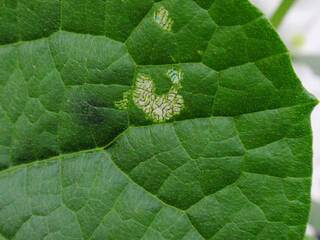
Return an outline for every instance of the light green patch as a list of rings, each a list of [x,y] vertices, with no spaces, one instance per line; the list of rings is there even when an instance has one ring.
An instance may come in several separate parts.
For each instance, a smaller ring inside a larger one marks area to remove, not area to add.
[[[127,110],[128,108],[129,103],[129,99],[131,95],[131,91],[130,90],[123,93],[123,99],[118,101],[115,101],[114,103],[115,107],[119,109],[120,110]]]
[[[154,19],[157,24],[159,24],[159,25],[163,30],[171,32],[170,31],[172,30],[172,26],[174,22],[170,16],[168,10],[163,7],[161,7],[156,11],[155,11],[154,15]]]
[[[174,69],[170,69],[167,73],[168,77],[171,79],[172,85],[168,93],[161,95],[157,95],[155,92],[156,89],[153,80],[149,76],[140,74],[137,79],[133,93],[133,100],[137,107],[144,111],[148,119],[152,120],[154,122],[164,122],[171,119],[175,116],[180,114],[180,113],[184,107],[184,101],[182,96],[178,94],[179,89],[182,88],[181,83],[183,76],[182,72]]]
[[[173,84],[178,85],[179,85],[183,78],[183,72],[175,69],[174,68],[169,70],[168,70],[167,74],[168,76],[171,80]]]
[[[305,38],[302,34],[298,34],[294,36],[291,41],[292,45],[297,48],[301,48],[304,44],[305,42]]]

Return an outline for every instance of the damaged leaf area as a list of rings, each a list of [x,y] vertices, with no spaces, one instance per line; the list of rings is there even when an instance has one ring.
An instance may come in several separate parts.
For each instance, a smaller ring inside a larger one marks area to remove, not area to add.
[[[184,102],[183,97],[177,93],[182,86],[180,82],[182,79],[182,73],[172,69],[168,71],[168,75],[172,82],[172,86],[167,94],[160,96],[156,95],[155,87],[153,81],[147,76],[140,75],[137,79],[133,93],[133,100],[136,106],[143,110],[147,117],[154,122],[164,122],[171,119],[176,115],[179,115],[183,108]]]
[[[43,239],[150,240],[302,240],[310,205],[311,145],[310,114],[316,102],[303,88],[293,70],[288,52],[276,33],[264,16],[246,0],[126,0],[91,1],[83,0],[17,0],[0,2],[0,239],[31,240]]]

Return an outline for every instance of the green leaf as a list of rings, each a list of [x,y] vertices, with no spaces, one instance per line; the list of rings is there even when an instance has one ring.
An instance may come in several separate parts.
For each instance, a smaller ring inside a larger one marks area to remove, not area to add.
[[[35,239],[194,240],[212,240],[235,239],[247,240],[284,239],[297,240],[303,238],[310,205],[311,148],[310,113],[317,102],[303,89],[292,68],[288,52],[269,22],[246,0],[165,0],[92,1],[78,0],[17,0],[0,3],[0,163],[3,170],[0,174],[0,236],[6,239]]]

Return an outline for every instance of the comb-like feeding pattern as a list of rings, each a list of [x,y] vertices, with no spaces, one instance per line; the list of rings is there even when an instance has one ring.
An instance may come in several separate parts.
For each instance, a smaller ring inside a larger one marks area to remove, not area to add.
[[[115,104],[115,107],[121,110],[125,110],[128,109],[129,102],[129,98],[131,93],[130,91],[127,91],[123,93],[123,99],[118,101],[115,101],[114,106]]]
[[[154,84],[152,80],[149,76],[143,75],[138,75],[134,91],[133,92],[133,100],[137,107],[144,111],[147,116],[147,118],[155,122],[163,122],[171,119],[175,116],[179,114],[182,110],[184,106],[184,101],[182,96],[178,94],[179,89],[182,87],[180,82],[181,82],[183,74],[181,72],[174,69],[170,69],[167,73],[171,80],[173,84],[167,94],[159,95],[155,94],[155,88]]]
[[[173,84],[180,84],[180,83],[183,78],[183,72],[181,71],[179,71],[173,68],[169,70],[168,70],[167,74],[168,76],[171,80]]]
[[[160,7],[156,12],[155,10],[154,16],[155,22],[158,23],[161,28],[166,31],[171,31],[172,29],[173,23],[174,23],[172,19],[169,15],[169,14],[168,10],[163,7]]]

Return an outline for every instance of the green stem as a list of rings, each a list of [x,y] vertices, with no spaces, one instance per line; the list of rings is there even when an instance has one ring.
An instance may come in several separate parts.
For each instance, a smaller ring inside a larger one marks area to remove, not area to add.
[[[275,28],[278,28],[281,24],[286,15],[290,9],[294,4],[297,1],[295,0],[282,0],[282,3],[281,3],[276,11],[271,18],[271,21]]]

